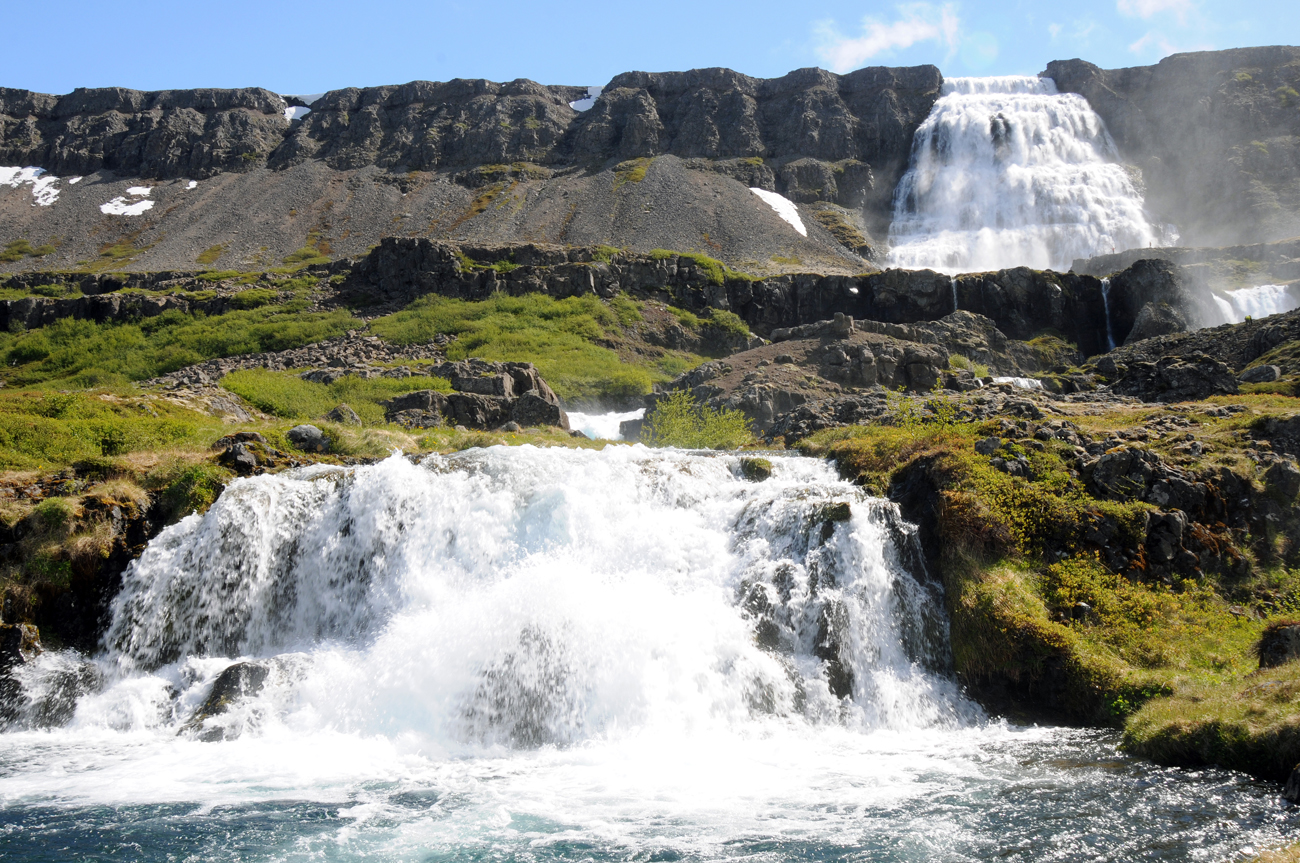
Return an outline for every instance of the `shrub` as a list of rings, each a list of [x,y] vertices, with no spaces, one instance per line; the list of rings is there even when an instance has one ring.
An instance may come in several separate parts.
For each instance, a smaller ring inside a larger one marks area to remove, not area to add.
[[[223,491],[226,482],[231,476],[228,471],[210,462],[195,462],[176,459],[159,466],[146,477],[145,486],[155,492],[159,511],[165,523],[171,523],[195,511],[205,512]]]
[[[660,401],[648,415],[642,431],[642,440],[653,446],[671,446],[695,449],[735,449],[752,442],[754,437],[748,420],[741,411],[723,408],[717,409],[698,404],[689,392],[677,391]]]

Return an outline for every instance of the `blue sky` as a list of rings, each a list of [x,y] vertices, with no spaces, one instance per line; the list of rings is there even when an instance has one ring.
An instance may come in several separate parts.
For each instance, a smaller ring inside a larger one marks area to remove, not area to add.
[[[1084,58],[1106,68],[1150,64],[1173,52],[1273,44],[1300,44],[1300,5],[1294,0],[1114,0],[1066,3],[1041,0],[924,2],[714,3],[662,0],[653,3],[525,2],[256,2],[233,0],[219,4],[47,0],[43,5],[10,6],[10,18],[24,17],[27,26],[12,26],[0,59],[0,85],[61,94],[79,86],[121,86],[143,89],[262,86],[281,93],[310,93],[342,87],[481,77],[501,81],[524,77],[551,84],[603,84],[621,70],[662,71],[724,65],[754,76],[772,77],[800,67],[819,66],[843,72],[866,65],[937,64],[946,75],[1034,74],[1052,59]]]

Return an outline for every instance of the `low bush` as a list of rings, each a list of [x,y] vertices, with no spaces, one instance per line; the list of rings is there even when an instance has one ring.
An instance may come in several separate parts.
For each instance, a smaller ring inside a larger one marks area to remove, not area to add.
[[[717,409],[699,404],[688,391],[676,391],[660,401],[647,415],[641,435],[642,440],[652,446],[669,446],[693,449],[736,449],[754,442],[754,436],[748,420],[741,411],[723,408]]]

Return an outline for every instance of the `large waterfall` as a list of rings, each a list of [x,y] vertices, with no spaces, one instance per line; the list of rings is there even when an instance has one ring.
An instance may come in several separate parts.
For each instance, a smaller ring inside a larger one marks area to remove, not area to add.
[[[1022,265],[1067,270],[1073,259],[1174,242],[1173,229],[1157,229],[1147,222],[1140,190],[1116,156],[1115,147],[1100,118],[1080,95],[1058,93],[1052,79],[1028,77],[952,78],[944,81],[942,95],[915,135],[910,166],[896,190],[890,237],[890,265],[908,268],[929,268],[949,273],[979,271]]]
[[[98,658],[51,651],[20,670],[27,713],[0,738],[0,854],[18,861],[58,848],[77,859],[334,860],[373,859],[499,860],[1076,859],[1182,859],[1186,853],[1225,854],[1286,824],[1265,792],[1233,775],[1208,770],[1197,781],[1117,755],[1107,732],[1012,727],[985,719],[952,679],[942,591],[923,565],[913,530],[892,506],[838,479],[824,461],[772,455],[773,477],[747,483],[737,457],[613,445],[599,452],[496,447],[414,462],[398,456],[358,469],[318,468],[234,481],[210,511],[168,528],[127,572]],[[1225,830],[1224,797],[1236,827]]]

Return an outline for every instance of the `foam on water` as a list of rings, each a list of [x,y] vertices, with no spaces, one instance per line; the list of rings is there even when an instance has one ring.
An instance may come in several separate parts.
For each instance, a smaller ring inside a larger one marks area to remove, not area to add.
[[[632,411],[620,412],[608,412],[596,414],[568,411],[567,414],[571,430],[579,431],[590,438],[600,440],[623,440],[620,425],[625,421],[644,418],[645,408]]]
[[[7,859],[35,859],[51,847],[143,859],[749,859],[1068,859],[1221,853],[1277,835],[1288,823],[1260,792],[1230,774],[1206,772],[1196,781],[1122,758],[1104,733],[1012,728],[987,721],[951,680],[941,589],[924,573],[913,532],[890,503],[869,498],[820,461],[774,455],[772,479],[746,483],[736,458],[637,447],[585,451],[491,448],[413,464],[399,456],[359,469],[318,468],[234,481],[211,510],[166,529],[126,575],[99,658],[49,652],[20,672],[29,704],[24,720],[0,738],[0,841]],[[225,668],[240,657],[269,667],[266,686],[203,726],[222,742],[201,742],[185,725]]]
[[[944,82],[942,95],[915,134],[910,166],[895,193],[889,264],[900,267],[925,268],[951,273],[1025,266],[1065,270],[1075,258],[1174,242],[1177,234],[1151,226],[1144,214],[1141,194],[1126,170],[1117,161],[1114,145],[1100,118],[1080,95],[1058,93],[1052,79],[1027,77],[951,78]]]

